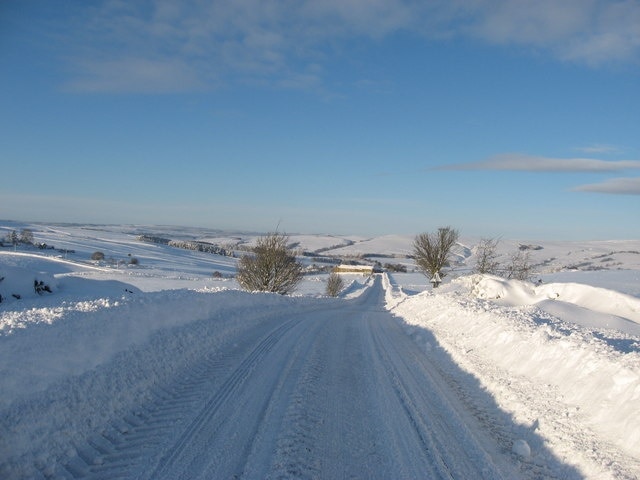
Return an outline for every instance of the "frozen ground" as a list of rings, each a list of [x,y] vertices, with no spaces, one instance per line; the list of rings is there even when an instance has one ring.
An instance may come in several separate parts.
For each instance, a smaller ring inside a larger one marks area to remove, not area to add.
[[[56,250],[0,250],[0,357],[0,478],[595,478],[637,479],[640,474],[640,293],[638,242],[543,243],[532,249],[542,266],[541,285],[463,273],[473,258],[473,244],[460,245],[457,277],[433,292],[422,274],[387,274],[374,280],[351,276],[341,299],[323,298],[325,275],[308,275],[295,297],[241,292],[232,277],[236,259],[136,241],[136,236],[153,227],[29,225],[37,241],[56,246]],[[363,253],[401,257],[401,237],[391,237],[388,252],[382,239],[300,236],[294,237],[299,246],[320,250],[374,246]],[[232,239],[249,244],[255,236],[154,227],[168,237]],[[89,260],[94,251],[104,251],[108,260],[99,264]],[[34,278],[49,286],[52,292],[34,293]],[[0,234],[23,225],[0,221]]]

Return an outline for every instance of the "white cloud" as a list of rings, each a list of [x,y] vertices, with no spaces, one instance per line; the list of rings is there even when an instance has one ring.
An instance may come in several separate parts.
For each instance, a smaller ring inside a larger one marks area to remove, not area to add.
[[[631,178],[615,178],[606,180],[600,183],[590,184],[584,185],[574,188],[575,191],[625,195],[640,195],[640,177],[633,177]]]
[[[475,10],[466,26],[468,34],[492,43],[505,45],[514,44],[549,51],[559,59],[596,66],[614,61],[624,61],[637,59],[640,48],[640,3],[633,1],[580,0],[478,0],[473,3]],[[465,5],[465,0],[459,0],[458,5]]]
[[[623,149],[619,147],[614,145],[600,144],[595,144],[584,147],[580,147],[573,149],[581,152],[592,155],[600,155],[619,154],[623,152]]]
[[[321,30],[326,29],[334,35],[339,32],[345,35],[362,35],[379,38],[400,29],[405,29],[412,25],[420,7],[410,2],[399,0],[332,0],[314,1],[304,2],[299,20],[306,24],[315,25],[317,33],[323,36]]]
[[[640,50],[640,3],[633,1],[577,0],[435,0],[416,2],[408,0],[338,0],[290,2],[274,0],[213,1],[209,2],[156,0],[145,2],[123,2],[119,0],[105,0],[97,6],[91,1],[68,28],[69,42],[75,50],[72,56],[73,69],[78,76],[69,82],[72,88],[99,91],[139,91],[145,84],[150,91],[191,90],[205,85],[214,86],[223,78],[254,82],[260,80],[283,85],[288,83],[295,86],[308,82],[315,88],[317,82],[305,77],[309,65],[325,63],[331,49],[337,49],[355,37],[381,38],[399,31],[406,31],[429,38],[464,37],[500,45],[515,45],[547,52],[559,59],[594,65],[615,61],[637,61]],[[130,60],[137,59],[137,69]]]
[[[583,28],[570,37],[557,49],[560,55],[569,60],[583,61],[591,65],[636,58],[640,47],[640,4],[636,1],[616,1],[614,2],[596,2],[598,10],[594,11],[590,20],[584,27],[590,26],[590,29]]]
[[[108,92],[163,93],[190,91],[204,88],[204,84],[193,69],[189,65],[178,59],[162,59],[156,61],[144,58],[130,58],[126,57],[112,60],[85,62],[79,76],[68,85],[71,90],[86,92]]]
[[[494,170],[540,172],[611,172],[632,169],[640,169],[640,161],[632,160],[613,161],[585,158],[556,158],[536,156],[515,153],[513,154],[503,154],[494,156],[484,161],[438,167],[444,170]]]
[[[594,2],[587,0],[574,1],[538,0],[494,0],[490,2],[480,2],[480,6],[469,30],[475,35],[495,43],[518,43],[539,46],[551,45],[583,29],[589,22],[592,7]]]

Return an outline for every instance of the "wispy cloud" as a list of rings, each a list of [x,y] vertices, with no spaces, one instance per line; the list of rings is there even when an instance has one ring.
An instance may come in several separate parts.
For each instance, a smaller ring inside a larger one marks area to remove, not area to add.
[[[615,178],[606,180],[600,183],[590,184],[579,186],[573,189],[574,191],[591,192],[608,194],[631,195],[640,195],[640,177],[634,177],[632,178]]]
[[[559,59],[588,64],[594,66],[613,61],[622,61],[637,58],[640,47],[640,4],[636,2],[597,0],[567,0],[560,2],[553,0],[481,0],[474,2],[476,12],[469,21],[468,30],[470,34],[489,42],[497,44],[516,44],[550,52]],[[463,5],[465,0],[459,0],[458,4]]]
[[[335,48],[354,38],[382,38],[401,30],[429,38],[469,38],[496,45],[517,45],[547,53],[559,59],[597,66],[611,62],[636,62],[640,54],[640,3],[631,1],[579,0],[477,0],[433,0],[426,2],[403,0],[338,0],[290,2],[275,0],[245,0],[241,2],[187,0],[179,2],[167,0],[150,0],[146,2],[123,2],[119,0],[105,0],[99,3],[91,2],[78,11],[76,20],[68,29],[69,43],[75,51],[64,54],[71,62],[72,77],[68,87],[85,91],[131,91],[172,92],[214,87],[224,80],[257,81],[295,88],[317,89],[322,80],[322,66]]]
[[[555,158],[512,153],[514,154],[500,154],[483,161],[442,166],[436,168],[442,170],[494,170],[536,172],[613,172],[632,169],[640,169],[640,161],[634,160],[609,161],[589,158]]]
[[[640,161],[634,160],[609,161],[587,158],[556,158],[526,155],[522,154],[500,154],[483,161],[435,167],[440,170],[492,170],[522,172],[560,173],[613,173],[640,169]],[[640,195],[640,177],[609,179],[599,183],[589,184],[576,187],[571,190],[575,191],[594,192],[600,193],[632,195]]]
[[[575,148],[574,150],[591,155],[612,155],[619,154],[623,152],[622,148],[614,145],[602,144],[596,144],[587,146]]]
[[[189,91],[206,88],[204,83],[190,65],[181,60],[168,58],[156,60],[141,58],[124,57],[115,59],[102,61],[88,61],[79,66],[79,75],[68,84],[67,88],[73,91],[86,92],[167,93]]]

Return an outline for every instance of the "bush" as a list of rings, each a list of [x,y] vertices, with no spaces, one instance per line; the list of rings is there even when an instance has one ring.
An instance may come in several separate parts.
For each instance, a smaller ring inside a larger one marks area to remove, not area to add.
[[[19,242],[24,244],[31,245],[34,243],[34,238],[33,231],[27,228],[21,230]]]
[[[42,281],[38,281],[36,278],[34,281],[34,288],[35,292],[39,295],[42,295],[43,292],[53,293],[50,287]]]
[[[246,290],[271,292],[285,294],[291,293],[303,277],[302,265],[297,261],[293,252],[287,245],[288,237],[277,233],[271,233],[258,239],[257,244],[252,253],[244,255],[239,262],[237,279],[240,286]]]
[[[339,274],[335,273],[331,273],[328,279],[326,287],[326,294],[329,296],[336,297],[344,287],[344,282],[342,278]]]
[[[385,263],[383,268],[390,272],[402,273],[406,273],[407,272],[407,268],[405,265],[401,264],[397,264]]]
[[[101,261],[105,259],[105,257],[104,253],[100,251],[95,251],[91,256],[91,260],[97,261]]]
[[[527,250],[522,250],[520,249],[511,255],[510,262],[506,268],[507,279],[529,280],[534,273],[534,269],[531,263],[530,252]]]
[[[489,238],[482,238],[477,248],[477,254],[476,265],[474,268],[474,273],[485,274],[496,274],[499,269],[499,265],[497,251],[498,240]]]

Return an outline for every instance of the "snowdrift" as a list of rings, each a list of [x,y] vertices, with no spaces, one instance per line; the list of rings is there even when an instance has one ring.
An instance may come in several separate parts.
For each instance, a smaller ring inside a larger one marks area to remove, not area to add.
[[[499,304],[516,306],[521,305],[532,305],[549,300],[556,300],[569,303],[605,314],[618,316],[640,324],[640,299],[629,295],[610,290],[577,283],[560,283],[540,284],[536,285],[528,282],[506,279],[489,275],[473,275],[461,278],[460,282],[470,290],[470,294],[478,298],[495,300]]]

